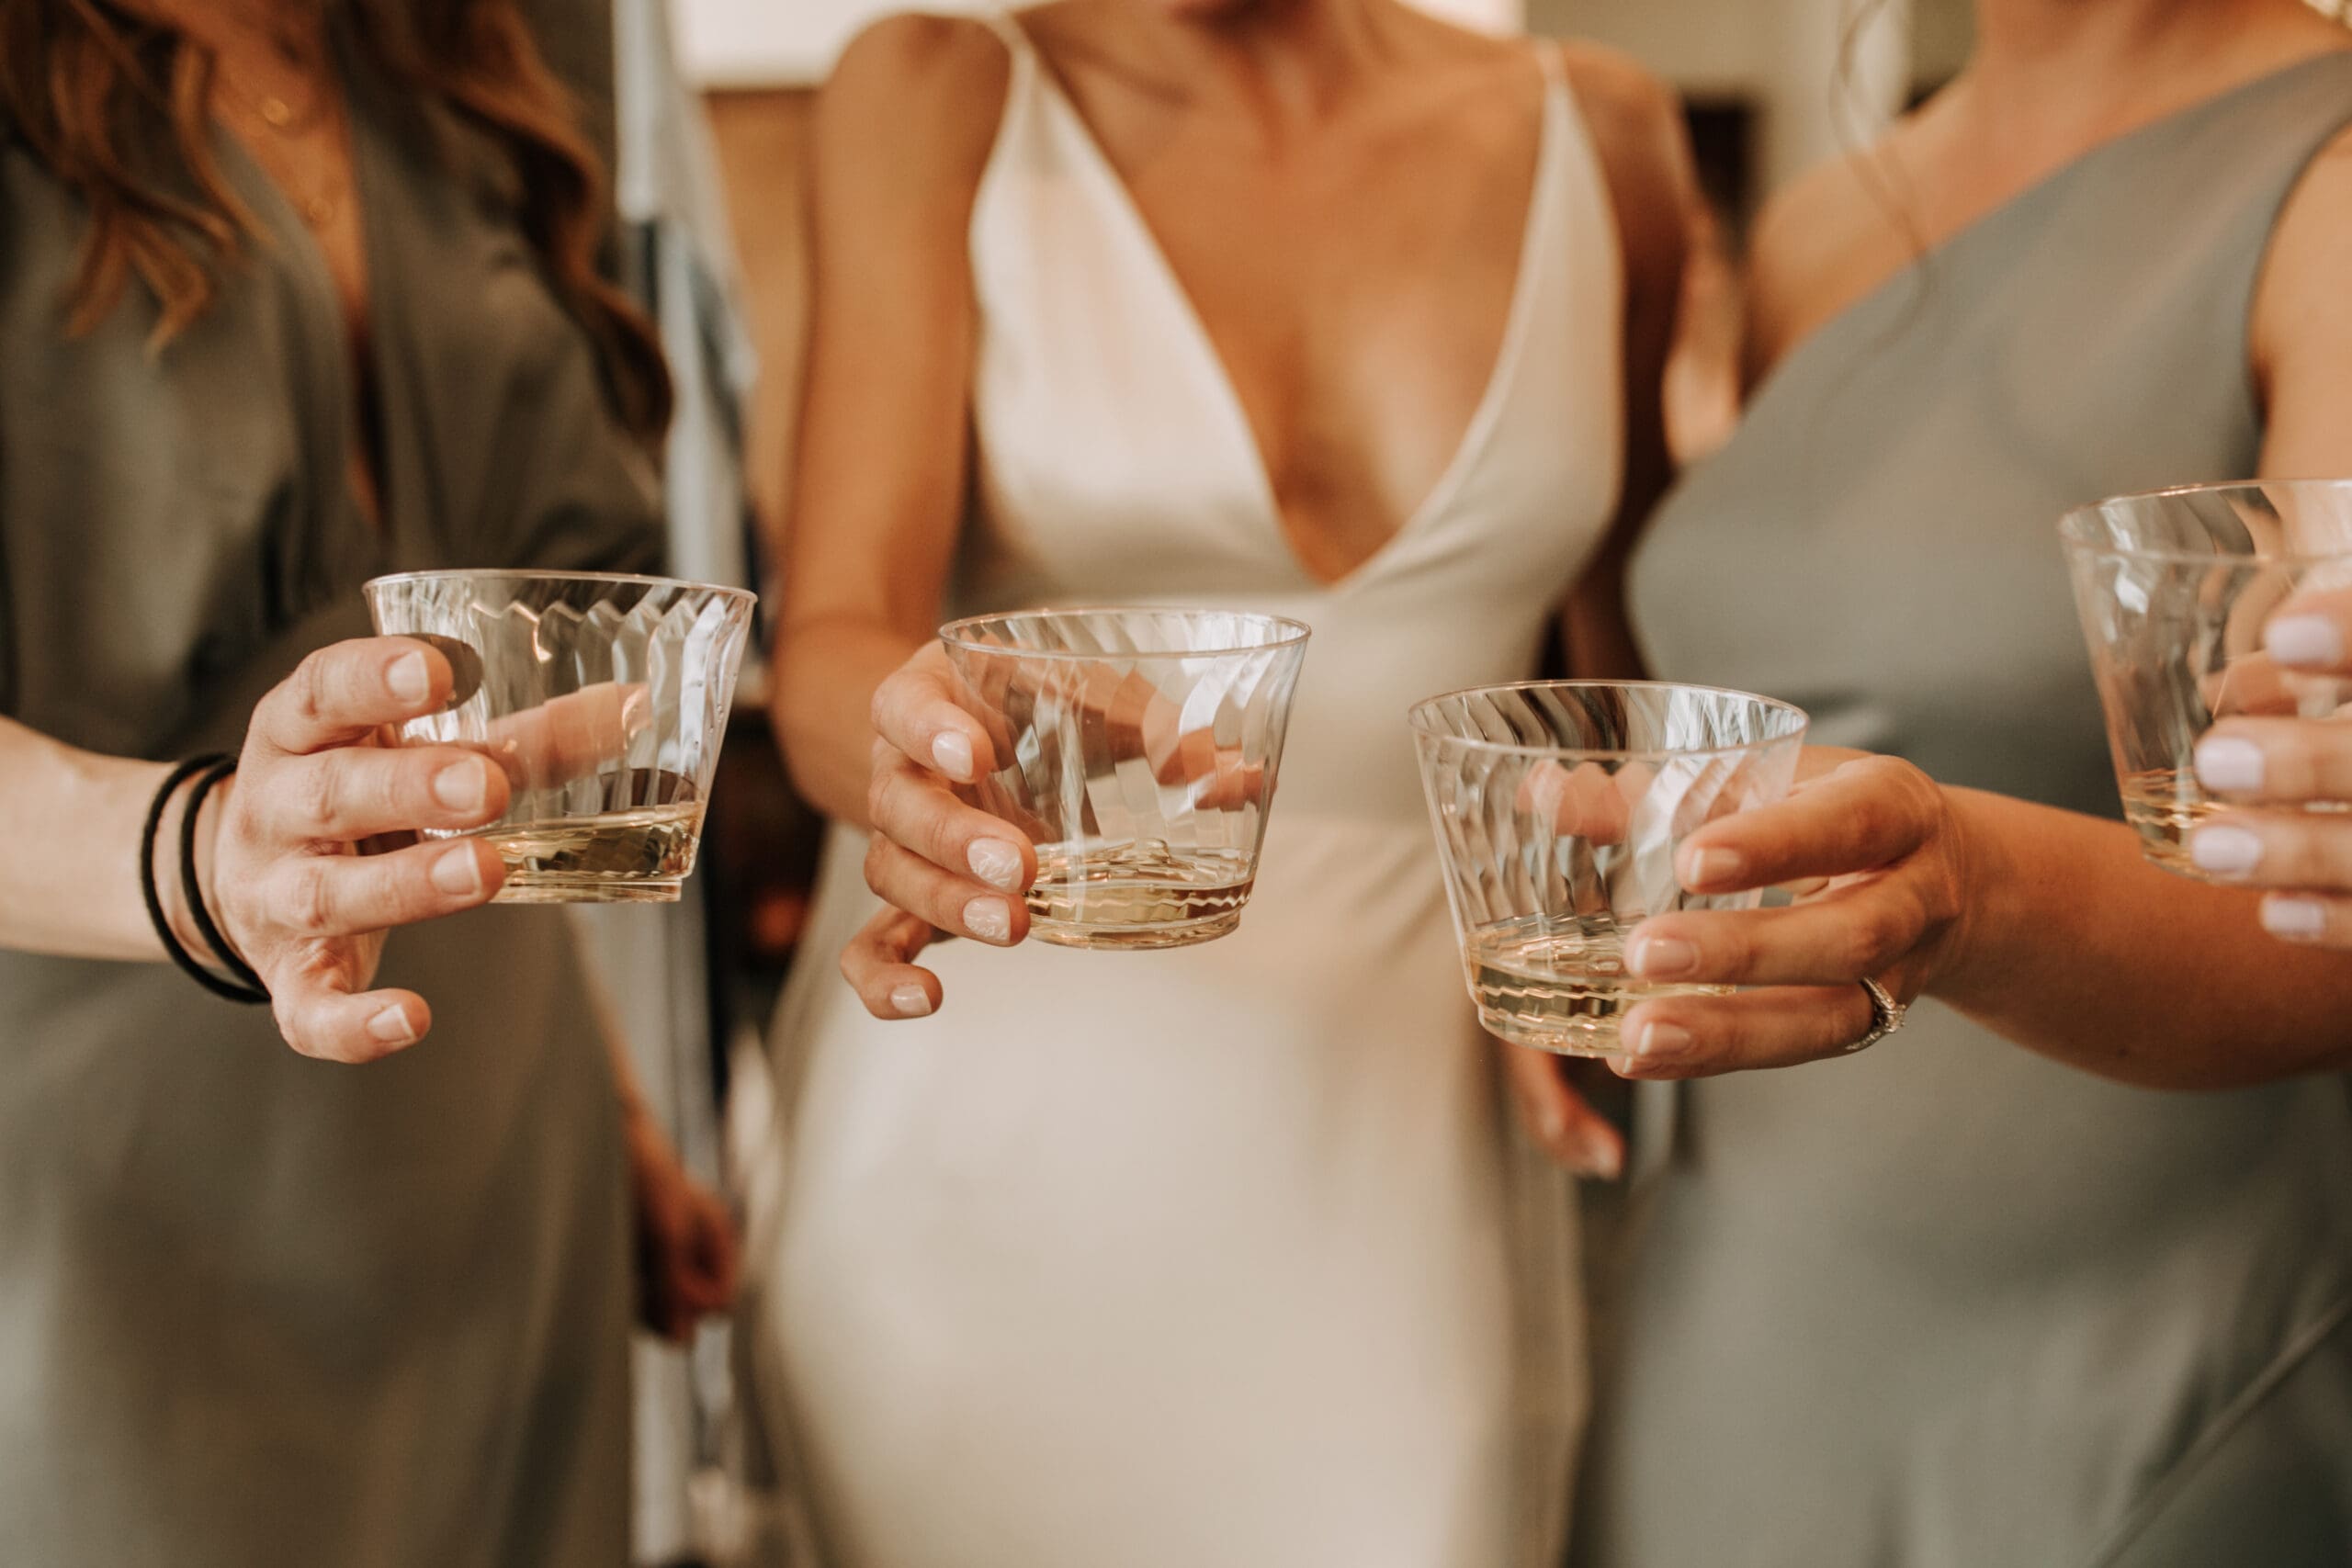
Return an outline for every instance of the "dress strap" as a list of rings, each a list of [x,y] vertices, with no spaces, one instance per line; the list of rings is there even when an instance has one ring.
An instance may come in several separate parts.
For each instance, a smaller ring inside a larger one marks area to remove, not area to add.
[[[1556,39],[1544,39],[1537,41],[1536,51],[1539,66],[1548,89],[1565,90],[1568,85],[1563,41]]]
[[[985,6],[970,14],[997,36],[1018,62],[1028,59],[1035,49],[1024,30],[1009,11],[996,6]]]

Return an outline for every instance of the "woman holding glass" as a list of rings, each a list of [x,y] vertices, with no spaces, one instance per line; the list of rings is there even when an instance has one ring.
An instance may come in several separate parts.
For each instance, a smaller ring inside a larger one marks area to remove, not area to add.
[[[1789,802],[1709,825],[1681,847],[1679,874],[1696,891],[1796,886],[1792,907],[1655,919],[1630,939],[1628,964],[1644,978],[1747,986],[1737,996],[1656,1000],[1628,1013],[1620,1070],[1672,1097],[1669,1141],[1634,1150],[1626,1255],[1599,1272],[1615,1280],[1574,1561],[1611,1568],[1729,1562],[1849,1568],[2015,1562],[2130,1568],[2227,1561],[2314,1568],[2352,1560],[2352,959],[2266,938],[2251,895],[2154,870],[2125,826],[2053,525],[2071,505],[2182,481],[2351,470],[2352,36],[2290,0],[1981,0],[1969,70],[1872,149],[1790,191],[1762,220],[1754,267],[1751,403],[1738,436],[1666,502],[1632,563],[1629,606],[1650,673],[1772,693],[1809,710],[1815,741],[1886,755],[1818,765]],[[1913,1004],[1901,1033],[1842,1061],[1884,1019],[1861,979]]]
[[[379,732],[447,703],[458,672],[423,643],[368,637],[359,583],[384,570],[455,565],[634,567],[659,545],[647,450],[667,402],[659,354],[591,260],[603,228],[594,161],[518,9],[505,1],[152,6],[0,0],[0,776],[11,834],[0,891],[0,998],[16,1046],[0,1075],[0,1562],[98,1568],[127,1564],[621,1564],[627,1562],[631,1184],[671,1332],[719,1298],[727,1271],[724,1218],[687,1181],[616,1067],[560,921],[527,911],[383,934],[487,902],[503,871],[476,838],[354,853],[363,842],[488,823],[506,802],[504,773],[469,750],[379,747]],[[242,759],[191,774],[168,760],[209,751]],[[561,28],[609,28],[601,7],[582,5]],[[175,951],[218,997],[163,961]]]
[[[795,982],[779,1025],[787,1102],[760,1280],[763,1392],[789,1438],[827,1561],[923,1568],[1192,1568],[1209,1562],[1479,1568],[1553,1560],[1582,1397],[1569,1223],[1557,1188],[1506,1145],[1491,1054],[1461,1004],[1453,934],[1399,715],[1429,687],[1526,676],[1571,589],[1615,574],[1613,520],[1646,507],[1664,469],[1657,384],[1679,280],[1690,182],[1671,98],[1615,59],[1470,37],[1385,0],[1167,5],[1076,0],[1006,17],[890,20],[852,46],[818,109],[814,324],[779,653],[778,721],[795,776],[843,829],[805,946],[837,951],[889,898],[847,961],[856,993],[813,971]],[[934,628],[952,613],[1100,602],[1209,605],[1293,616],[1313,626],[1266,848],[1238,935],[1175,952],[1122,954],[1022,946],[1035,846],[953,792],[994,764],[988,731],[948,697]],[[1606,1170],[1615,1137],[1579,1107],[1549,1128],[1553,1146]]]

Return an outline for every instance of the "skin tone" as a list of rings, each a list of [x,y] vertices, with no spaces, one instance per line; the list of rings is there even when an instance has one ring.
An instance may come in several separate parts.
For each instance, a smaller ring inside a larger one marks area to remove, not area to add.
[[[502,860],[484,841],[416,842],[416,829],[483,827],[504,811],[511,784],[503,768],[483,754],[448,747],[389,748],[386,728],[447,705],[455,676],[440,651],[400,637],[347,640],[317,651],[255,707],[235,775],[208,796],[197,836],[198,872],[223,934],[267,984],[276,1021],[290,1047],[305,1055],[346,1064],[372,1061],[420,1042],[431,1029],[431,1007],[415,992],[372,986],[389,931],[488,903],[504,879]],[[166,957],[141,901],[137,854],[142,820],[169,767],[79,750],[13,721],[0,718],[0,795],[12,804],[11,876],[0,880],[0,946],[52,955],[156,962]],[[164,11],[220,54],[221,80],[308,110],[284,138],[252,137],[256,160],[299,212],[315,193],[352,189],[345,124],[316,28],[317,7],[288,2],[273,6],[173,5]],[[622,1096],[632,1177],[655,1249],[662,1331],[683,1337],[695,1314],[724,1305],[734,1281],[731,1232],[718,1201],[691,1182],[639,1097],[616,1031],[605,1030]],[[356,340],[364,342],[368,295],[356,204],[345,199],[316,233]],[[158,883],[173,929],[191,953],[207,952],[181,899],[171,851],[158,849]],[[178,802],[164,816],[161,844],[177,844]],[[243,139],[251,128],[226,107],[221,121]],[[375,491],[361,468],[362,497]]]
[[[1628,964],[1640,976],[1757,987],[1736,997],[1652,1001],[1627,1014],[1622,1074],[1671,1078],[1800,1062],[1844,1051],[1871,1023],[1860,976],[1877,976],[1900,998],[1933,996],[2029,1048],[2109,1078],[2155,1087],[2217,1089],[2352,1064],[2341,1021],[2352,993],[2352,960],[2310,944],[2285,953],[2263,932],[2254,892],[2189,884],[2148,866],[2123,826],[1936,783],[1902,761],[1816,755],[1789,802],[1713,823],[1685,842],[1677,867],[1687,886],[1710,893],[1792,884],[1816,889],[1788,909],[1672,915],[1649,921],[1629,941]],[[1978,53],[1954,86],[1895,129],[1871,157],[1898,162],[1915,234],[1891,223],[1860,160],[1800,183],[1762,222],[1755,258],[1750,367],[1757,374],[1911,258],[2094,146],[2156,118],[2349,41],[2344,30],[2290,0],[1981,0]],[[2352,308],[2340,281],[2352,250],[2352,141],[2339,140],[2310,169],[2278,223],[2253,309],[2251,374],[2267,419],[2262,473],[2352,472]],[[2260,818],[2263,857],[2242,879],[2251,886],[2344,887],[2320,870],[2342,846],[2327,829]],[[2343,791],[2312,728],[2229,727],[2263,746],[2273,799]],[[2343,646],[2305,631],[2300,661],[2341,668]],[[2334,603],[2281,617],[2273,631],[2317,617],[2335,629],[2346,606]]]
[[[1542,77],[1528,45],[1474,38],[1387,0],[1067,0],[1023,14],[1021,22],[1119,175],[1195,309],[1248,417],[1298,562],[1317,580],[1336,581],[1374,554],[1435,483],[1472,414],[1501,339],[1537,151]],[[942,1004],[941,981],[914,959],[944,934],[1009,947],[1028,934],[1022,892],[1036,871],[1034,846],[958,793],[996,761],[987,726],[960,705],[934,638],[969,478],[969,367],[975,325],[966,247],[976,186],[994,138],[1010,70],[1003,44],[976,22],[899,17],[872,28],[849,49],[818,105],[815,128],[813,321],[785,580],[775,718],[798,787],[830,816],[873,830],[867,881],[891,905],[844,953],[842,971],[876,1017],[922,1017]],[[1589,577],[1564,603],[1570,658],[1595,661],[1624,638],[1618,590],[1632,525],[1654,502],[1667,473],[1658,396],[1696,190],[1672,97],[1623,59],[1571,47],[1566,69],[1609,178],[1627,267],[1627,476],[1620,524]],[[1551,1079],[1530,1119],[1557,1156],[1586,1169],[1612,1170],[1623,1155],[1615,1132]]]

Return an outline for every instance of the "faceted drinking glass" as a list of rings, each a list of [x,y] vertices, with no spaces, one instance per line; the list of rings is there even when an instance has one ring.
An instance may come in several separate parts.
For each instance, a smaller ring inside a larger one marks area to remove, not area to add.
[[[2352,692],[2352,682],[2281,670],[2263,651],[2264,624],[2281,603],[2302,589],[2352,586],[2352,481],[2269,481],[2191,487],[2106,501],[2068,513],[2059,526],[2104,713],[2125,813],[2148,860],[2166,869],[2203,880],[2189,860],[2185,840],[2196,823],[2220,807],[2198,782],[2193,763],[2194,746],[2218,718],[2240,714],[2335,720]]]
[[[1236,929],[1252,887],[1308,627],[1277,616],[1209,610],[1136,608],[1021,612],[955,621],[939,633],[962,684],[962,701],[989,729],[999,767],[973,790],[979,807],[1021,829],[1037,847],[1039,873],[1026,897],[1035,936],[1051,944],[1096,949],[1169,948],[1208,941]]]
[[[1673,994],[1722,994],[1728,987],[1631,981],[1623,972],[1623,938],[1644,919],[1679,908],[1754,908],[1760,892],[1701,897],[1684,892],[1673,869],[1677,847],[1692,830],[1722,816],[1783,798],[1792,782],[1808,717],[1789,704],[1724,689],[1665,683],[1569,681],[1523,683],[1463,691],[1420,703],[1409,715],[1471,995],[1484,1028],[1507,1041],[1572,1055],[1615,1054],[1622,1015],[1639,1000]]]
[[[741,590],[652,577],[516,571],[433,571],[379,578],[364,587],[377,631],[430,641],[449,658],[458,681],[450,706],[401,727],[403,743],[453,745],[481,750],[500,763],[512,784],[509,807],[497,823],[474,831],[497,846],[508,871],[496,902],[674,902],[692,866],[755,596]]]

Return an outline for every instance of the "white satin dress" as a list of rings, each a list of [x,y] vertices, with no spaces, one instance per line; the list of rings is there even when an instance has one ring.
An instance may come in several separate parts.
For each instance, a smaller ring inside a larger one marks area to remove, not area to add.
[[[870,1020],[829,960],[875,907],[848,834],[831,847],[801,974],[785,997],[775,1043],[780,1125],[754,1178],[755,1373],[768,1427],[784,1433],[820,1562],[843,1568],[1531,1568],[1556,1551],[1585,1389],[1571,1222],[1561,1188],[1517,1139],[1464,987],[1403,715],[1422,695],[1531,674],[1550,615],[1602,536],[1620,486],[1622,266],[1601,167],[1555,61],[1519,273],[1498,363],[1452,465],[1393,541],[1340,584],[1319,586],[1291,553],[1248,422],[1202,325],[1111,164],[1015,25],[998,22],[1013,60],[1002,122],[971,220],[978,493],[953,591],[958,612],[1083,601],[1212,604],[1297,616],[1314,628],[1254,895],[1238,933],[1189,950],[1130,954],[948,943],[932,951],[948,1001],[917,1023]]]

